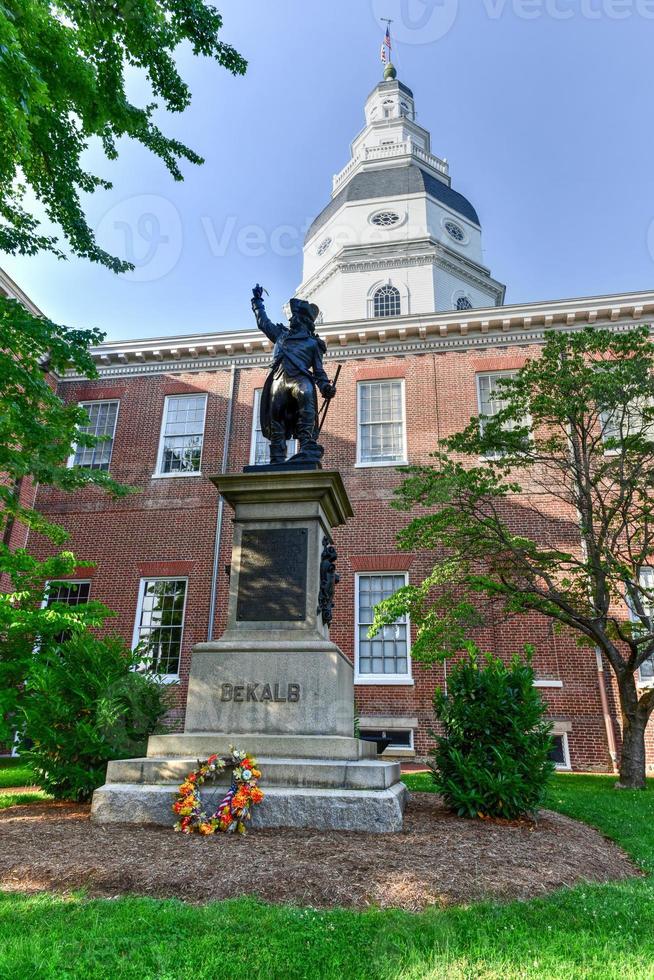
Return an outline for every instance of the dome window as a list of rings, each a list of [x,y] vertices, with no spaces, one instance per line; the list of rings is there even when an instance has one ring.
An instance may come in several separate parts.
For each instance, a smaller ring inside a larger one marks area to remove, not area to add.
[[[451,221],[447,221],[444,226],[447,233],[453,240],[459,243],[464,243],[466,240],[466,235],[463,229],[459,225]]]
[[[324,255],[329,248],[332,243],[332,237],[327,237],[320,243],[317,249],[318,256]]]
[[[373,215],[370,220],[375,225],[379,227],[390,227],[400,222],[400,217],[396,212],[390,211],[380,211]]]
[[[384,285],[375,292],[373,299],[373,310],[375,318],[382,317],[399,316],[401,313],[401,303],[399,290],[395,287],[391,285]]]

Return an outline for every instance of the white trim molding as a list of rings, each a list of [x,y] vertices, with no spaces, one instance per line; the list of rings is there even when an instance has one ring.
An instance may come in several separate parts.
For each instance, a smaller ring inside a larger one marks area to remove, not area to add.
[[[359,640],[360,616],[359,612],[360,600],[360,580],[363,578],[391,576],[404,578],[405,585],[409,585],[409,573],[405,571],[367,571],[355,573],[355,580],[354,665],[354,684],[362,686],[416,686],[412,674],[411,645],[411,624],[408,615],[404,625],[406,626],[407,670],[406,674],[360,674],[359,669]]]
[[[654,291],[503,306],[477,307],[473,310],[403,315],[384,319],[384,341],[379,340],[380,319],[369,318],[325,323],[319,333],[328,346],[327,359],[340,360],[389,355],[400,356],[438,352],[504,348],[519,345],[542,345],[551,328],[570,333],[592,324],[622,333],[637,324],[654,324]],[[139,375],[190,372],[269,365],[271,344],[255,329],[105,343],[91,350],[100,378],[119,378]],[[81,376],[70,370],[62,380],[74,382]]]

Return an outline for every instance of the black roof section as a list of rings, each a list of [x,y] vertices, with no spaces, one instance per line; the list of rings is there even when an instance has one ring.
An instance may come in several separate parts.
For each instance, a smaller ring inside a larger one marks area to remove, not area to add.
[[[392,167],[363,171],[353,177],[317,217],[310,227],[305,238],[305,242],[311,239],[345,203],[355,201],[415,194],[423,192],[474,223],[480,225],[479,217],[471,203],[462,195],[437,178],[414,164],[402,167]]]

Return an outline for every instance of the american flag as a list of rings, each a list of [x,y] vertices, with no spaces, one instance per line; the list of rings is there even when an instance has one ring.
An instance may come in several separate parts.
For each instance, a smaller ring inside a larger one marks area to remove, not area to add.
[[[386,49],[388,49],[388,54],[390,59],[391,46],[392,48],[391,41],[390,28],[391,27],[387,26],[386,34],[383,42],[381,48],[381,61],[385,64],[387,60],[387,56]]]

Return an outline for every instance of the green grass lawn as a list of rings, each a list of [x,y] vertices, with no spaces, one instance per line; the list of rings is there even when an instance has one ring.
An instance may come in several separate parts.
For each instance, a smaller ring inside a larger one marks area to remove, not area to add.
[[[34,784],[34,774],[30,768],[21,762],[20,758],[0,758],[0,788],[21,787]]]
[[[89,901],[81,894],[69,897],[0,895],[0,978],[136,978],[140,980],[274,978],[338,978],[342,980],[413,980],[449,978],[619,978],[623,980],[654,978],[654,886],[652,878],[614,885],[584,886],[558,892],[548,898],[523,903],[473,905],[412,915],[396,911],[321,911],[266,905],[250,899],[194,907],[177,902],[134,898]],[[654,871],[654,788],[644,793],[616,793],[612,778],[558,775],[553,782],[548,805],[569,815],[590,822],[621,843],[644,868]],[[427,789],[429,777],[417,774],[405,778],[414,789]]]

